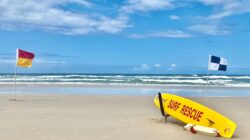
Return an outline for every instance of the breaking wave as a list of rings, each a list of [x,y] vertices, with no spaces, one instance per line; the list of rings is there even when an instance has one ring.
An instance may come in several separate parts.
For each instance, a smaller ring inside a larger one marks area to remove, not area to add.
[[[134,84],[139,85],[137,84],[144,85],[168,85],[173,86],[171,85],[178,86],[195,86],[206,85],[207,81],[207,77],[210,86],[214,86],[237,87],[250,87],[250,75],[212,75],[208,77],[205,75],[147,75],[125,74],[23,74],[21,75],[17,75],[16,79],[18,84],[117,84],[122,85],[122,84],[126,85],[128,84],[132,85]],[[15,79],[14,75],[6,74],[0,74],[0,84],[13,84]]]

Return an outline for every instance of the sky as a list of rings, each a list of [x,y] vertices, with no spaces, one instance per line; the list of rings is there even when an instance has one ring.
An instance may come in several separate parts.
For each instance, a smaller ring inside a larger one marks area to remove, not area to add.
[[[198,74],[207,72],[208,55],[214,55],[228,59],[228,71],[221,74],[250,74],[250,48],[249,44],[250,36],[250,0],[45,0],[41,1],[33,0],[0,0],[0,73],[11,73],[15,72],[16,50],[18,48],[35,53],[35,57],[32,68],[27,69],[23,68],[17,68],[18,72],[23,73],[136,73],[175,74]]]

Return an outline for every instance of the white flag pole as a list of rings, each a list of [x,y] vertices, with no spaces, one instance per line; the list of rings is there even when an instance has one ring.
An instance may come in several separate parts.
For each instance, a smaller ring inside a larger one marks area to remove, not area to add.
[[[206,90],[205,101],[207,102],[208,91],[209,77],[209,67],[210,59],[211,55],[209,55],[208,62],[207,74],[206,79]]]
[[[18,49],[16,49],[16,58],[15,71],[15,79],[14,77],[15,81],[14,80],[15,84],[14,82],[15,89],[15,94],[16,92],[16,80],[17,70],[18,56]]]
[[[16,76],[17,70],[17,66],[15,66],[15,94],[16,92]]]
[[[207,101],[208,92],[208,88],[209,78],[209,70],[207,68],[207,76],[206,89],[205,101]]]

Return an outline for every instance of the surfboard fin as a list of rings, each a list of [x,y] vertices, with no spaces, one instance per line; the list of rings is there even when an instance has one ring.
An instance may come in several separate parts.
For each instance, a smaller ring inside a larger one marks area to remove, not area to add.
[[[162,97],[160,92],[158,92],[158,96],[160,107],[161,113],[165,120],[166,123],[167,121],[167,117],[168,119],[169,115],[165,113],[163,105],[163,104],[162,100],[163,102]]]

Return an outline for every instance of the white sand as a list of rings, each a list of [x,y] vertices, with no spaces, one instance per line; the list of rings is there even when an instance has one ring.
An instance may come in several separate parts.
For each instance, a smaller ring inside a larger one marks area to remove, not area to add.
[[[192,140],[225,139],[223,138],[217,138],[196,134],[192,134],[183,130],[184,124],[171,118],[169,119],[169,123],[161,123],[157,120],[161,119],[160,111],[153,105],[153,96],[140,96],[90,95],[0,95],[0,140],[185,140]],[[209,101],[208,105],[236,122],[238,126],[233,139],[247,140],[250,139],[250,98],[235,98],[230,97],[226,98],[209,98],[208,101]],[[197,98],[193,99],[203,103],[204,100]]]

